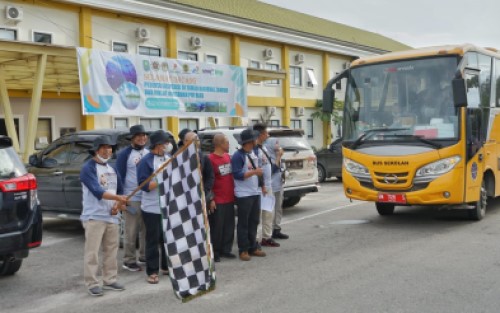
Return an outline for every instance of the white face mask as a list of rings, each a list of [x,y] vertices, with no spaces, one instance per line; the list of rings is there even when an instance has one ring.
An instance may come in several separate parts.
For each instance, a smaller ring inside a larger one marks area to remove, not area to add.
[[[97,154],[96,155],[97,159],[102,163],[105,164],[111,159],[109,158],[104,158],[100,156]]]
[[[169,153],[171,153],[173,149],[173,145],[170,143],[164,145],[165,153],[171,154]]]

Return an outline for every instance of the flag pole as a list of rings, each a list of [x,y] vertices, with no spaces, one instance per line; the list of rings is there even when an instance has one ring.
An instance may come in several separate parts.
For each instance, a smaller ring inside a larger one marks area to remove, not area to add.
[[[173,161],[176,157],[187,149],[192,143],[192,141],[190,141],[179,149],[172,157],[165,162],[155,171],[144,181],[129,195],[127,197],[127,201],[131,199],[137,192],[141,190],[142,187],[148,183],[159,173],[164,170],[165,167]]]

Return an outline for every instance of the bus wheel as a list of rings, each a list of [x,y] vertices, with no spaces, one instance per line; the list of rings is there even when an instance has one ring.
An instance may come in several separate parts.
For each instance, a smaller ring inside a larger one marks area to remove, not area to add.
[[[486,207],[487,203],[487,192],[485,184],[483,180],[481,187],[479,200],[473,204],[474,208],[468,211],[471,220],[479,221],[480,220],[485,216]]]
[[[383,216],[388,215],[392,215],[394,212],[395,206],[394,204],[386,203],[380,203],[376,202],[376,208],[380,216],[381,215]]]

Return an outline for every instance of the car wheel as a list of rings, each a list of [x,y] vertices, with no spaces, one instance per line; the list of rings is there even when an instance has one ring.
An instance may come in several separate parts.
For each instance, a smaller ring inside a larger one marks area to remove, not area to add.
[[[340,182],[342,182],[342,176],[336,176],[337,180]]]
[[[283,203],[283,207],[286,208],[286,207],[290,207],[294,206],[300,202],[301,197],[299,196],[295,197],[292,197],[284,199]]]
[[[6,257],[0,257],[0,276],[7,276],[15,274],[20,268],[22,264],[22,259],[18,259],[10,260]]]
[[[487,198],[487,194],[486,187],[484,181],[483,182],[480,191],[480,197],[478,201],[473,204],[474,208],[468,211],[471,220],[479,221],[480,220],[484,217],[486,212]]]
[[[317,168],[318,170],[318,179],[319,183],[323,183],[326,179],[326,171],[322,164],[318,164]]]
[[[378,203],[377,201],[376,206],[376,208],[380,216],[392,215],[393,214],[395,209],[395,205],[394,204],[386,203]]]

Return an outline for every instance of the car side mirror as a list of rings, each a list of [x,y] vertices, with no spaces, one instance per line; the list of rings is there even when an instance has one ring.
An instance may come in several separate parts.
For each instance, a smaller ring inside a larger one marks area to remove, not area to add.
[[[42,162],[42,167],[45,168],[53,168],[57,166],[58,164],[57,160],[53,158],[44,158]]]
[[[467,94],[466,90],[465,81],[463,78],[454,78],[452,82],[453,94],[453,98],[455,107],[466,107],[467,105]]]
[[[29,164],[32,166],[37,166],[38,164],[38,158],[37,154],[32,154],[29,158]]]

